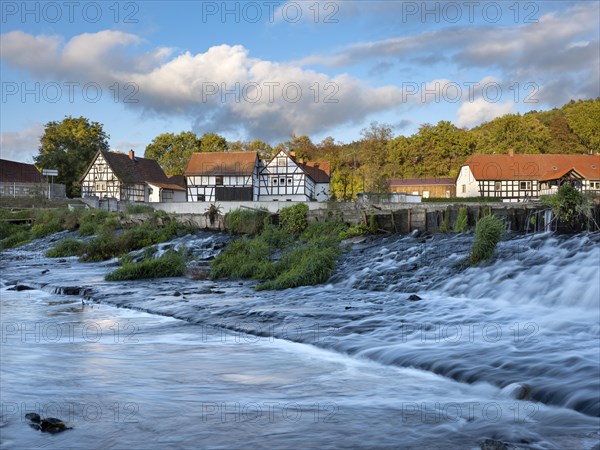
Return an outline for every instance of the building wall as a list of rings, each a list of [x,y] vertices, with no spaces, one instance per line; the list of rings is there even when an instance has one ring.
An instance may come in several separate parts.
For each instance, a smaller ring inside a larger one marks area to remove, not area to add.
[[[479,189],[479,185],[472,173],[469,166],[463,166],[461,169],[457,178],[456,187],[456,197],[476,197],[480,196]]]
[[[405,185],[401,186],[391,186],[391,192],[402,192],[413,195],[419,195],[425,198],[447,198],[456,196],[456,185]]]
[[[537,180],[483,180],[479,182],[479,187],[480,195],[484,197],[499,197],[504,200],[513,201],[517,201],[529,198],[537,198],[539,195],[539,184]]]
[[[255,190],[253,180],[256,178],[254,174],[251,176],[246,176],[238,175],[232,176],[228,175],[220,176],[190,176],[186,177],[187,185],[187,201],[192,202],[200,202],[198,201],[212,202],[216,202],[215,187],[219,186],[228,187],[252,187],[254,192]],[[216,184],[218,180],[221,184]]]
[[[316,198],[315,184],[294,161],[283,152],[279,152],[260,172],[258,196],[259,200],[264,201],[272,201],[276,200],[285,201],[308,201]]]
[[[46,198],[66,198],[65,184],[30,183],[0,182],[0,196],[7,197],[21,197],[42,196]]]

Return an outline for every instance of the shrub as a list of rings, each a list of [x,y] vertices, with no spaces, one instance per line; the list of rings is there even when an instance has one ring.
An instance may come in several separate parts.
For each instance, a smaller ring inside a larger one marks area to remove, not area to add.
[[[256,238],[254,240],[244,237],[233,242],[216,257],[210,264],[211,268],[210,278],[214,279],[231,278],[236,279],[253,278],[257,279],[264,278],[269,278],[273,273],[272,264],[270,260],[272,250],[264,240]]]
[[[81,255],[85,248],[85,244],[81,241],[75,239],[69,238],[65,238],[58,242],[56,246],[46,252],[46,256],[51,258],[66,257],[73,256],[77,256]]]
[[[94,209],[90,209],[83,212],[80,217],[79,221],[79,225],[78,234],[81,236],[88,236],[98,234],[98,230],[102,223],[106,220],[109,215],[108,211]]]
[[[19,231],[21,231],[22,227],[21,226],[14,223],[0,221],[0,240],[4,239],[15,233]]]
[[[49,235],[63,231],[63,226],[58,219],[52,219],[51,221],[44,223],[45,222],[37,223],[31,227],[31,233],[34,238],[40,238],[45,237]]]
[[[312,241],[324,236],[333,237],[338,240],[342,240],[342,236],[348,229],[348,225],[341,221],[337,220],[327,220],[320,222],[314,222],[308,225],[305,231],[302,233],[301,238],[307,241]]]
[[[454,226],[454,232],[459,233],[461,233],[467,230],[468,224],[468,210],[465,206],[459,209],[459,211],[458,216]]]
[[[254,210],[238,208],[227,213],[224,220],[225,228],[228,231],[237,234],[251,234],[255,235],[260,233],[264,226],[266,220],[270,217],[270,213],[266,210]]]
[[[306,215],[309,209],[305,203],[299,203],[289,207],[282,208],[279,214],[279,218],[280,224],[284,230],[293,235],[300,235],[306,228],[308,224]]]
[[[577,223],[582,221],[582,218],[591,218],[592,205],[589,199],[569,183],[561,185],[556,194],[549,196],[543,196],[541,200],[543,204],[551,208],[558,221],[573,227],[577,228]]]
[[[370,233],[369,227],[363,224],[358,224],[360,225],[355,225],[348,228],[340,234],[340,239],[345,240],[343,239],[348,239],[353,237],[362,236]]]
[[[499,218],[493,215],[487,215],[477,221],[475,232],[475,240],[471,252],[471,264],[477,264],[482,261],[489,259],[493,256],[497,245],[504,235],[506,228],[506,224]]]
[[[118,281],[155,278],[174,277],[183,275],[185,271],[185,264],[186,260],[185,256],[182,252],[170,251],[166,251],[161,257],[154,259],[145,259],[138,263],[126,262],[119,268],[105,276],[106,281]]]

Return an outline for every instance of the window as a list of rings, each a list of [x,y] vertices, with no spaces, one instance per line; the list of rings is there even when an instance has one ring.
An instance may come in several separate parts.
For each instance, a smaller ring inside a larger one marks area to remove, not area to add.
[[[197,201],[200,202],[204,202],[205,200],[205,195],[201,194],[198,194],[197,197]]]
[[[277,166],[283,167],[287,166],[287,162],[285,157],[280,157],[278,158],[277,159]]]
[[[520,190],[531,190],[531,182],[529,181],[521,181],[520,184]]]
[[[427,198],[425,199],[429,198],[430,193],[428,192],[430,191],[425,191],[427,190],[423,191],[423,198]]]
[[[464,183],[462,186],[461,184],[461,189],[462,193],[466,193],[466,186]]]
[[[500,182],[495,182],[494,187],[495,191],[500,191],[502,186],[502,183]]]
[[[106,186],[106,182],[96,182],[95,185],[95,190],[98,191],[105,191],[107,190]]]
[[[293,178],[289,177],[287,179],[287,183],[288,185],[292,185],[293,183]]]
[[[271,180],[272,185],[278,185],[278,179],[275,177],[274,176]]]
[[[223,176],[216,176],[215,179],[215,184],[219,186],[222,186],[223,184]]]
[[[286,178],[280,178],[279,181],[281,185],[285,185],[286,180],[284,179]]]
[[[590,189],[596,190],[600,190],[600,182],[590,182]]]

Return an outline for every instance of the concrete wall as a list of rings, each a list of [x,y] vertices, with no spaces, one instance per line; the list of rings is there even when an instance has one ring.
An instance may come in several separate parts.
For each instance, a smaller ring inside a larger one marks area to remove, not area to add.
[[[273,213],[279,212],[282,208],[291,206],[300,202],[275,201],[267,202],[243,202],[229,201],[215,204],[221,209],[222,214],[226,214],[232,210],[240,208],[265,209]],[[204,214],[211,206],[212,202],[188,202],[174,203],[152,203],[147,205],[157,210],[161,210],[168,213],[185,214]],[[306,202],[310,210],[312,210],[324,207],[324,203],[316,202]]]

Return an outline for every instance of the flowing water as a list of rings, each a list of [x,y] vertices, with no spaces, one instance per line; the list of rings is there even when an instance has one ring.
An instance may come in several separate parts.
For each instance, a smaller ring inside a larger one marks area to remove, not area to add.
[[[103,275],[114,268],[114,262],[82,264],[71,258],[52,260],[42,256],[56,236],[5,252],[2,259],[1,318],[2,322],[0,448],[99,448],[130,449],[177,448],[345,448],[476,449],[484,438],[505,441],[512,449],[600,449],[600,233],[568,237],[546,234],[514,236],[500,244],[495,262],[473,268],[462,265],[474,237],[466,235],[423,237],[389,236],[355,241],[345,253],[329,284],[274,292],[255,292],[253,282],[217,282],[180,278],[108,283]],[[200,261],[212,258],[230,238],[226,235],[201,233],[167,244],[188,247]],[[30,429],[24,416],[28,411],[61,418],[74,428],[53,436]]]

